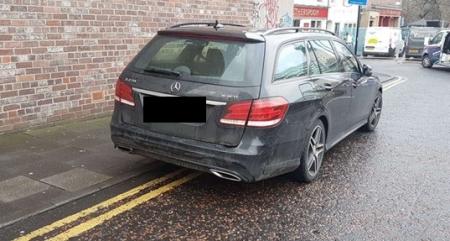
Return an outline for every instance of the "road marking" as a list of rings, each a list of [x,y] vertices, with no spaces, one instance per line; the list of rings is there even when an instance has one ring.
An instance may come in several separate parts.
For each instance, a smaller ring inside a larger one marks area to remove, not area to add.
[[[136,187],[128,191],[118,195],[91,207],[74,214],[66,217],[53,223],[36,230],[30,233],[15,239],[17,241],[21,241],[30,240],[34,238],[38,237],[55,230],[56,229],[64,226],[77,220],[81,218],[89,215],[103,208],[105,208],[111,205],[134,195],[152,186],[159,184],[172,178],[180,174],[187,169],[179,169],[162,177],[152,180],[146,183]]]
[[[400,78],[392,82],[386,83],[388,84],[383,85],[383,90],[386,91],[394,87],[407,81],[405,78]]]
[[[48,240],[54,241],[55,240],[67,240],[71,238],[79,235],[111,219],[120,214],[130,210],[137,206],[142,204],[154,198],[175,188],[201,175],[199,172],[195,172],[183,177],[152,191],[141,196],[126,203],[103,214],[78,225],[67,230]]]

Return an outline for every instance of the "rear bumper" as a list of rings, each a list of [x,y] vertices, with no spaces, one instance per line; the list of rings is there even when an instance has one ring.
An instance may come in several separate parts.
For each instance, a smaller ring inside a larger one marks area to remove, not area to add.
[[[407,48],[405,56],[408,57],[421,58],[423,55],[423,49],[415,50],[416,51],[411,51],[408,49]]]
[[[364,55],[382,56],[390,57],[395,55],[395,49],[389,48],[388,49],[382,48],[370,48],[364,47],[363,51]]]
[[[122,123],[118,124],[113,122],[111,125],[111,137],[113,142],[116,147],[127,149],[132,153],[143,155],[176,165],[205,172],[220,171],[232,174],[238,177],[245,182],[252,182],[261,180],[273,176],[264,172],[264,165],[270,157],[271,150],[267,147],[257,146],[236,147],[232,148],[219,145],[174,137],[147,131],[132,125]]]

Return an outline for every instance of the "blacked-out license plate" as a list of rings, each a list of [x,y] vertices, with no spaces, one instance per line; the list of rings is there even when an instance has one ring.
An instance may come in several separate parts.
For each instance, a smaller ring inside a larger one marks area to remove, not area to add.
[[[143,103],[143,122],[181,122],[202,123],[206,122],[206,97],[164,97],[144,96]]]

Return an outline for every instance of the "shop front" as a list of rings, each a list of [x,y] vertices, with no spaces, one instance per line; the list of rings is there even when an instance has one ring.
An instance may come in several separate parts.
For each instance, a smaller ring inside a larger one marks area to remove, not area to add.
[[[328,17],[328,8],[326,7],[309,6],[303,5],[297,5],[297,3],[294,7],[294,26],[298,26],[306,28],[317,28],[326,29],[327,27],[326,25]]]
[[[399,27],[400,25],[401,10],[393,9],[380,9],[378,10],[379,14],[379,26],[382,27]]]

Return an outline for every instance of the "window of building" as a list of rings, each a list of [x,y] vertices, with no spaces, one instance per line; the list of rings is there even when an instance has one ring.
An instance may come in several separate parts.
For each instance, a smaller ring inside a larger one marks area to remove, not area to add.
[[[340,36],[340,23],[335,23],[335,34],[338,36]]]
[[[314,28],[321,28],[322,26],[321,21],[317,21],[313,20],[312,22],[311,20],[311,27]]]

